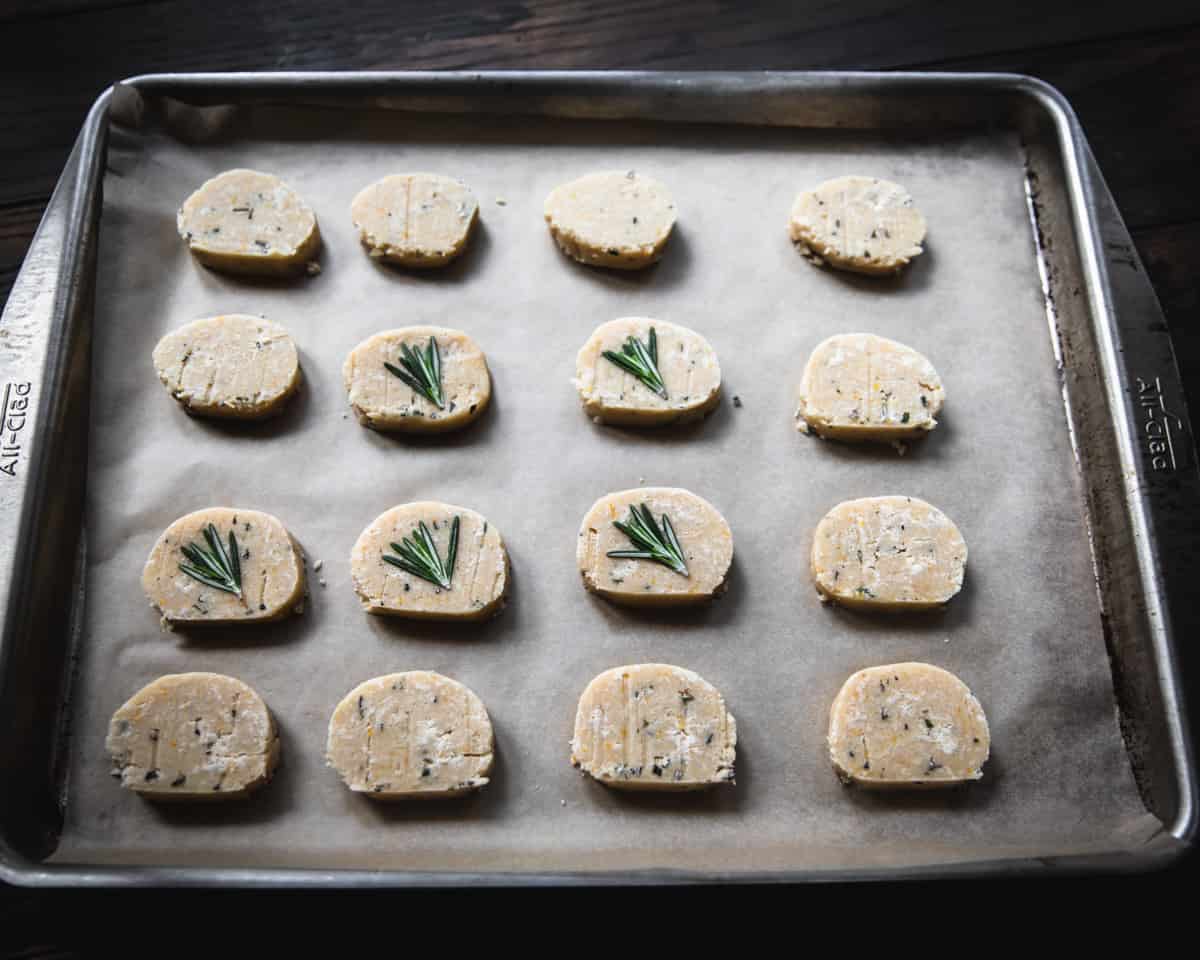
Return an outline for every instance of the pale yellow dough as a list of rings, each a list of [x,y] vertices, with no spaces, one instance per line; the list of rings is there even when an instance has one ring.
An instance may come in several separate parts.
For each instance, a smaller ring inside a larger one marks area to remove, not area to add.
[[[843,502],[824,515],[814,533],[811,555],[811,569],[820,597],[850,607],[904,610],[924,609],[944,605],[962,589],[968,549],[958,528],[944,513],[921,499],[904,496],[884,496]]]
[[[472,192],[461,180],[430,173],[411,173],[388,176],[364,188],[353,200],[350,213],[363,245],[371,257],[418,268],[437,267],[448,263],[463,253],[478,215],[478,203]]]
[[[858,176],[847,176],[828,181],[811,190],[799,194],[793,206],[789,223],[789,234],[794,243],[800,244],[821,261],[838,268],[865,274],[889,274],[898,272],[921,252],[927,225],[906,189],[890,181]]]
[[[989,728],[983,709],[966,685],[952,673],[928,664],[911,662],[879,666],[857,672],[847,680],[831,706],[828,736],[829,758],[842,781],[868,788],[945,787],[980,779],[990,750]]]
[[[230,676],[198,672],[163,676],[144,687],[114,713],[105,745],[113,763],[113,774],[123,786],[147,798],[159,800],[227,800],[243,796],[267,782],[278,764],[281,747],[273,717],[261,697],[245,683]]]
[[[294,191],[274,175],[246,169],[232,169],[208,180],[186,200],[177,215],[177,229],[198,261],[214,269],[237,274],[286,275],[319,271],[314,259],[320,244],[320,234],[314,212]]]
[[[142,586],[151,604],[159,609],[165,622],[196,624],[221,624],[276,620],[301,610],[305,589],[304,565],[299,548],[279,519],[258,511],[217,506],[187,514],[171,524],[154,545],[143,570]],[[181,572],[179,564],[187,562],[180,548],[190,542],[206,547],[203,530],[211,522],[228,551],[228,533],[233,530],[239,548],[243,593],[242,597],[213,588]]]
[[[685,422],[703,417],[717,406],[720,400],[721,372],[715,351],[702,336],[684,327],[652,318],[628,317],[607,322],[596,329],[578,354],[575,383],[587,414],[598,422],[628,426],[653,426]],[[651,327],[656,331],[658,361],[657,365],[667,391],[665,399],[628,372],[604,357],[605,350],[621,354],[623,344],[632,336],[647,344]]]
[[[300,370],[297,349],[286,329],[279,324],[251,315],[231,314],[196,320],[163,337],[153,350],[153,362],[159,378],[174,398],[190,413],[217,418],[259,419],[279,414],[300,385]]]
[[[617,667],[599,674],[588,685],[579,701],[571,747],[571,763],[608,787],[633,790],[686,791],[734,781],[737,726],[718,690],[696,673],[678,666],[651,663]]]
[[[397,506],[380,515],[361,533],[351,552],[351,576],[357,593],[367,613],[430,620],[479,620],[492,616],[502,608],[509,583],[509,564],[501,533],[475,510],[424,500]],[[384,555],[396,556],[390,545],[411,537],[423,520],[436,543],[440,559],[446,561],[452,520],[460,516],[457,556],[448,591],[383,560]]]
[[[635,173],[610,171],[589,174],[555,188],[545,200],[544,215],[554,240],[565,254],[582,263],[619,269],[640,269],[658,261],[662,256],[676,219],[675,205],[666,187],[656,180]]]
[[[463,427],[480,415],[488,406],[491,396],[491,379],[485,355],[475,342],[463,331],[433,326],[412,326],[378,333],[356,346],[343,364],[343,380],[351,407],[362,425],[381,431],[420,433],[445,432]],[[441,358],[444,405],[443,410],[387,369],[385,362],[401,369],[401,345],[406,343],[414,350],[425,351],[431,337],[435,338]]]
[[[642,487],[604,495],[589,509],[582,522],[577,541],[577,563],[586,588],[610,600],[635,606],[671,606],[704,602],[723,592],[733,556],[733,539],[729,525],[713,505],[695,494],[680,488]],[[653,560],[607,557],[608,551],[634,549],[628,537],[612,523],[616,520],[627,521],[633,504],[647,505],[660,526],[663,513],[668,515],[684,553],[689,575],[685,576]]]
[[[842,440],[892,442],[919,436],[934,429],[946,395],[940,377],[928,359],[904,344],[871,334],[857,333],[832,336],[815,348],[803,372],[798,393],[797,421],[799,430]]]
[[[329,723],[326,756],[328,764],[336,769],[349,789],[380,800],[416,796],[435,797],[475,790],[487,784],[493,761],[494,737],[490,719],[482,701],[469,688],[447,677],[428,671],[411,671],[378,677],[359,684],[338,704]]]

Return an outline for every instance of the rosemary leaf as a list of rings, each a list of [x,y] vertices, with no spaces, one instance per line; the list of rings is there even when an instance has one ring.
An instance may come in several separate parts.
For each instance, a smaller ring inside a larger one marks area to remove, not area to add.
[[[614,525],[629,538],[635,549],[609,551],[606,555],[613,558],[650,560],[668,567],[686,578],[689,573],[682,547],[667,514],[663,513],[661,527],[656,521],[648,506],[644,503],[639,506],[631,505],[627,521],[614,520]]]
[[[236,537],[231,528],[228,537],[228,552],[214,524],[208,523],[202,533],[208,547],[195,542],[182,545],[180,549],[188,563],[181,563],[177,566],[182,573],[206,585],[242,598],[242,574]]]
[[[400,379],[415,392],[423,396],[440,409],[444,409],[445,405],[442,383],[442,373],[440,349],[435,338],[431,336],[425,349],[414,349],[407,343],[401,343],[400,367],[384,360],[384,367],[392,374]]]
[[[446,562],[442,562],[431,532],[424,521],[420,521],[415,531],[399,543],[391,542],[390,547],[398,556],[382,555],[384,561],[428,582],[447,590],[451,588],[459,537],[460,517],[456,515],[451,522]]]
[[[607,349],[602,353],[603,357],[631,374],[648,388],[664,399],[668,399],[668,394],[657,363],[657,337],[655,329],[651,327],[649,331],[648,346],[635,336],[630,335],[623,344],[621,353]]]

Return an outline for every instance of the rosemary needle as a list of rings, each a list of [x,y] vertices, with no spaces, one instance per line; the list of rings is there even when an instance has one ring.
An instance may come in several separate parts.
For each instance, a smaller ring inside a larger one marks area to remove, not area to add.
[[[630,373],[651,390],[664,399],[668,399],[668,394],[658,366],[657,338],[655,328],[650,326],[647,344],[631,334],[622,345],[622,352],[606,350],[601,355],[614,364]]]
[[[399,556],[382,555],[384,561],[444,589],[449,590],[454,570],[458,544],[460,517],[456,515],[451,521],[449,541],[445,563],[440,558],[437,547],[429,530],[424,521],[420,521],[411,537],[404,537],[400,543],[391,542],[390,547]]]
[[[202,531],[208,547],[195,542],[182,545],[181,551],[190,563],[179,563],[179,570],[188,576],[211,587],[242,598],[242,574],[240,565],[239,550],[235,534],[231,528],[228,537],[228,552],[222,541],[215,525],[210,522]]]
[[[661,526],[657,524],[648,506],[644,502],[640,508],[631,504],[628,522],[613,521],[615,526],[624,533],[638,549],[608,551],[607,557],[630,559],[646,559],[665,565],[684,577],[689,577],[689,572],[681,545],[668,516],[663,513]]]
[[[431,336],[425,349],[414,349],[406,343],[401,344],[400,366],[384,361],[385,368],[415,391],[428,399],[440,409],[444,409],[445,405],[443,392],[440,350],[435,337]]]

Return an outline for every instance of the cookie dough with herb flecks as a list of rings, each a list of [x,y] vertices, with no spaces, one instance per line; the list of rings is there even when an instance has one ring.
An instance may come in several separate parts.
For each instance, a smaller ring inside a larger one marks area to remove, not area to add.
[[[189,413],[216,418],[261,419],[280,413],[300,384],[299,358],[295,343],[284,327],[260,317],[238,314],[230,314],[195,320],[164,336],[153,350],[153,362],[159,378],[171,394]]]
[[[355,589],[366,613],[432,620],[481,620],[500,612],[509,586],[509,561],[500,531],[474,510],[428,500],[399,505],[378,516],[360,535],[351,552],[351,574]]]
[[[464,331],[434,326],[414,326],[380,332],[356,346],[343,365],[343,378],[352,410],[363,425],[380,431],[418,433],[444,432],[464,427],[484,412],[491,399],[491,378],[484,352]]]
[[[612,601],[635,606],[673,606],[701,603],[723,593],[733,556],[733,536],[726,521],[712,504],[686,489],[665,487],[641,487],[605,495],[594,503],[584,517],[577,539],[577,564],[586,589]]]
[[[909,347],[892,340],[866,333],[834,335],[817,345],[805,367],[798,390],[797,424],[800,431],[843,440],[893,442],[920,436],[934,429],[946,395],[940,376],[926,357]]]
[[[479,205],[471,190],[460,180],[432,173],[411,173],[388,176],[364,188],[353,200],[350,213],[363,245],[371,257],[415,268],[429,268],[442,266],[457,258],[465,249],[478,216]]]
[[[253,510],[214,506],[190,513],[174,521],[155,542],[142,572],[142,586],[151,604],[159,610],[165,623],[220,624],[272,621],[302,610],[305,587],[305,571],[300,549],[284,525],[272,515]]]
[[[810,191],[800,193],[793,206],[789,222],[790,238],[815,260],[840,269],[866,274],[894,274],[922,252],[927,223],[906,189],[887,180],[858,176],[847,176],[825,182]]]
[[[185,200],[177,215],[177,228],[195,258],[208,267],[229,273],[276,276],[320,272],[315,257],[321,242],[315,213],[293,190],[274,175],[247,169],[233,169],[220,174],[206,182]]]
[[[163,676],[142,688],[113,714],[105,744],[113,764],[113,775],[123,786],[150,800],[229,800],[244,796],[269,781],[280,759],[280,742],[272,714],[258,693],[239,679],[214,673],[198,672]]]
[[[689,791],[734,782],[737,736],[736,722],[718,689],[693,671],[667,664],[649,663],[617,667],[603,672],[589,683],[578,704],[571,747],[571,763],[605,786],[628,790]]]
[[[658,261],[662,256],[676,220],[675,204],[666,187],[660,181],[631,172],[601,172],[589,174],[555,188],[545,200],[544,216],[554,241],[566,255],[584,264],[627,270],[641,269]]]
[[[873,667],[857,672],[846,681],[831,706],[827,741],[831,761],[842,782],[868,788],[911,788],[951,786],[980,779],[991,748],[988,723],[980,703],[960,679],[946,670],[924,663],[908,662]]]
[[[575,383],[588,416],[601,423],[625,426],[654,426],[693,421],[710,413],[720,401],[721,372],[715,351],[704,337],[687,328],[652,318],[628,317],[606,322],[596,329],[577,355]]]
[[[463,684],[431,671],[410,671],[377,677],[359,684],[340,701],[330,720],[325,757],[351,791],[384,800],[411,797],[439,797],[472,791],[487,785],[493,763],[494,733],[487,711],[480,698]]]

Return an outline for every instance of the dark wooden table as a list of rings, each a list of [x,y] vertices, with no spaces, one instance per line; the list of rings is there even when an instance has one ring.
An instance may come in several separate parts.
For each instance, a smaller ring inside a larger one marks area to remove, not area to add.
[[[1200,3],[1020,0],[999,4],[865,0],[780,3],[529,0],[523,3],[351,0],[0,0],[0,60],[7,76],[0,92],[0,303],[5,299],[89,104],[108,84],[129,75],[167,70],[635,68],[660,69],[905,69],[1022,72],[1048,80],[1067,95],[1077,111],[1164,308],[1188,391],[1193,423],[1200,414],[1200,323],[1196,327],[1200,260],[1200,193],[1195,184],[1200,151]],[[41,896],[24,896],[18,901],[32,919],[54,911]]]

